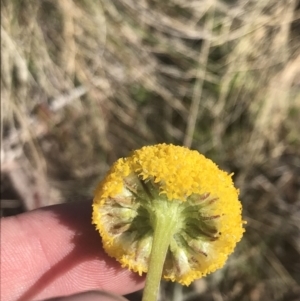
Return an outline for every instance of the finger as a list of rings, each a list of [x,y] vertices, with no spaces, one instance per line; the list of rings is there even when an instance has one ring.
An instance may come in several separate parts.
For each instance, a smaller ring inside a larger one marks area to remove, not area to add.
[[[100,236],[91,224],[91,202],[80,202],[76,203],[70,203],[47,207],[13,217],[1,219],[2,237],[1,252],[2,257],[1,270],[1,300],[13,301],[20,300],[44,299],[62,295],[67,295],[89,290],[100,289],[114,292],[120,294],[125,294],[141,288],[143,284],[143,278],[121,268],[118,262],[106,255],[102,248]]]

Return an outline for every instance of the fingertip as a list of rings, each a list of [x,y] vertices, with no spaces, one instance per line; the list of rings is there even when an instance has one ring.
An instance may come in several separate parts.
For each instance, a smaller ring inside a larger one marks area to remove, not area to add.
[[[17,300],[27,300],[48,298],[59,295],[67,295],[89,290],[101,289],[115,292],[121,294],[126,294],[142,288],[144,282],[144,278],[122,268],[116,260],[108,256],[104,251],[101,244],[101,238],[91,223],[91,202],[77,202],[43,208],[20,215],[16,218],[8,218],[0,222],[3,229],[2,238],[6,242],[1,249],[2,253],[1,269],[6,277],[1,283],[1,295],[6,297],[2,300],[10,301]],[[18,278],[18,285],[14,282]]]

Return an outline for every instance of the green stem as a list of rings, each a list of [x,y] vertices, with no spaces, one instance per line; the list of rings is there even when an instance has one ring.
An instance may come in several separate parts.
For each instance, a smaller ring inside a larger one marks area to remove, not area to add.
[[[167,252],[173,235],[176,230],[177,210],[177,206],[169,206],[166,212],[166,208],[156,208],[158,209],[163,209],[155,211],[155,215],[153,219],[153,226],[154,230],[152,246],[149,263],[147,276],[142,301],[156,301],[158,295],[163,268]]]

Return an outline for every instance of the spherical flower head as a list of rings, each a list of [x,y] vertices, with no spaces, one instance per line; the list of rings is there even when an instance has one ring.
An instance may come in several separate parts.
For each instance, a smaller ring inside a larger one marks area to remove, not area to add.
[[[117,161],[96,189],[93,205],[93,222],[101,234],[104,248],[109,255],[116,258],[123,266],[141,274],[148,271],[148,265],[153,239],[153,234],[160,219],[170,219],[172,226],[170,241],[163,269],[163,278],[167,280],[176,281],[182,284],[188,285],[194,280],[202,277],[222,267],[240,239],[244,231],[241,213],[241,205],[238,199],[238,191],[234,186],[230,175],[218,168],[216,164],[199,153],[184,147],[164,144],[160,144],[152,146],[147,146],[135,151],[128,157]]]

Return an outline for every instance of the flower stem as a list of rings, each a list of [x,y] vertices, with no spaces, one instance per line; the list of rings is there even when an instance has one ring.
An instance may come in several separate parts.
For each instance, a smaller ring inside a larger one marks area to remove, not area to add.
[[[173,235],[176,231],[177,211],[177,206],[166,206],[169,208],[156,208],[160,210],[155,211],[155,214],[153,218],[153,226],[154,230],[152,246],[149,263],[147,276],[142,301],[156,301],[158,295],[163,268],[167,252]]]

